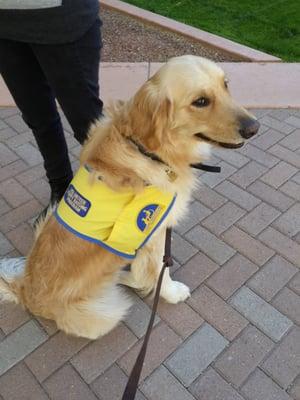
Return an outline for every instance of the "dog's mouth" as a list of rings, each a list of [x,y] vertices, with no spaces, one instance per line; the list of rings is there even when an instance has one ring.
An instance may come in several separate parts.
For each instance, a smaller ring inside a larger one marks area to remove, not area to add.
[[[214,145],[223,147],[224,148],[230,148],[234,149],[235,148],[239,148],[243,146],[244,145],[244,141],[239,143],[230,143],[220,142],[207,137],[207,136],[202,133],[199,133],[195,134],[196,137]]]

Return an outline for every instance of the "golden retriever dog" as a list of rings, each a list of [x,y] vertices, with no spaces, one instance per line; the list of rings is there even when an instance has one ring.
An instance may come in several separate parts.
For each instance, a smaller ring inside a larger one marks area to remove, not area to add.
[[[228,82],[222,69],[211,61],[195,56],[181,56],[170,60],[152,77],[147,81],[129,101],[117,103],[108,110],[107,115],[91,128],[90,135],[81,152],[80,163],[89,167],[91,188],[96,187],[99,178],[115,193],[129,187],[136,193],[142,193],[149,184],[177,197],[170,212],[143,247],[138,249],[132,261],[130,270],[123,270],[128,260],[98,244],[80,238],[61,225],[53,215],[48,216],[38,229],[35,242],[27,258],[24,275],[10,283],[0,280],[0,293],[6,291],[6,298],[20,303],[35,315],[55,320],[59,328],[68,334],[95,339],[109,332],[122,320],[130,308],[131,302],[120,284],[128,286],[147,294],[155,289],[162,264],[166,228],[177,225],[188,210],[189,201],[198,179],[191,165],[208,158],[211,145],[232,148],[242,147],[245,140],[257,133],[259,125],[255,118],[233,100],[228,89]],[[190,295],[189,287],[179,282],[173,281],[166,269],[162,284],[161,297],[167,302],[176,303],[186,300]]]

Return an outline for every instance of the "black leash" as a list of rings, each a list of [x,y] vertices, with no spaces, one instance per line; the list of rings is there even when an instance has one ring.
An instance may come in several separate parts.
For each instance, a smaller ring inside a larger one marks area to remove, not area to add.
[[[129,378],[123,395],[122,400],[134,400],[138,386],[139,381],[144,361],[149,340],[153,325],[158,304],[161,286],[164,273],[165,269],[173,265],[173,261],[171,255],[171,228],[167,228],[166,232],[165,245],[165,251],[163,261],[163,266],[160,273],[155,294],[150,320],[147,329],[143,343]]]
[[[165,269],[173,265],[173,262],[171,254],[171,235],[172,231],[171,228],[167,228],[166,232],[165,245],[165,250],[163,260],[163,266],[160,273],[154,298],[150,320],[147,329],[143,343],[133,368],[130,375],[124,392],[121,400],[134,400],[137,392],[139,381],[146,353],[148,344],[152,330],[159,299],[162,281]],[[198,164],[192,164],[191,167],[209,172],[220,173],[222,168],[218,166],[211,166],[200,163]]]

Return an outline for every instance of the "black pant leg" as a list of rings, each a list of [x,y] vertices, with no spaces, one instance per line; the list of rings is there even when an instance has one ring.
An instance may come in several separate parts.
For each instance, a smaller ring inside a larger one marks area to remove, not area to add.
[[[82,144],[87,136],[88,130],[92,122],[99,118],[102,114],[103,103],[99,98],[99,75],[100,53],[102,45],[100,27],[100,22],[98,19],[85,35],[75,42],[66,44],[56,45],[31,45],[45,75],[73,130],[76,138]]]
[[[28,44],[2,39],[0,39],[0,72],[18,107],[21,110],[23,118],[32,130],[39,148],[44,160],[44,164],[49,181],[62,181],[71,178],[72,172],[62,125],[57,109],[53,92],[49,85],[41,68],[31,48]]]

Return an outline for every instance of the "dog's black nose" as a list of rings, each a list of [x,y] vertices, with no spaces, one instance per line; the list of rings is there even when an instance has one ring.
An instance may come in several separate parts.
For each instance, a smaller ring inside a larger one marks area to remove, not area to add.
[[[257,120],[250,118],[246,118],[248,119],[244,119],[240,120],[240,125],[239,132],[242,137],[246,139],[248,139],[255,135],[258,131],[260,126],[260,124]]]

